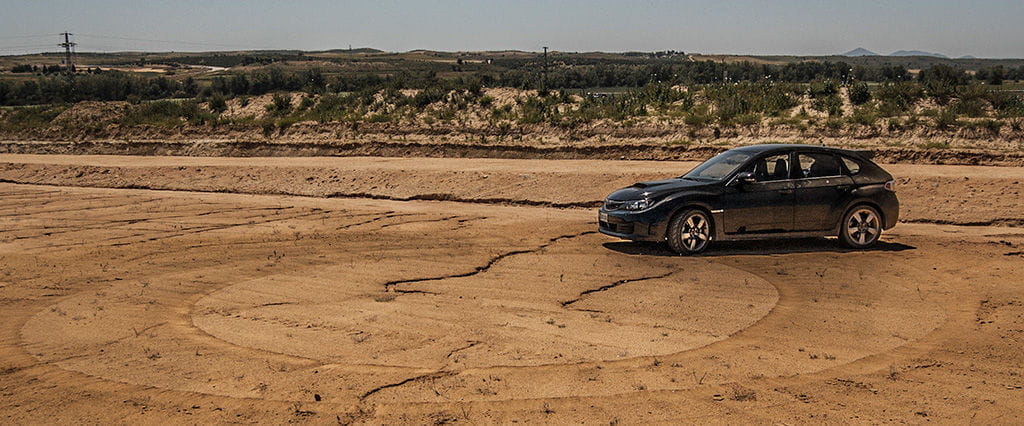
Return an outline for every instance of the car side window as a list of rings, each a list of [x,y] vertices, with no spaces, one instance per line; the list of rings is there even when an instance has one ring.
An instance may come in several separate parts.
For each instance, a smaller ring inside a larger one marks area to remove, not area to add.
[[[789,153],[768,156],[755,160],[754,164],[747,170],[753,173],[756,182],[769,182],[790,179]]]
[[[812,178],[838,176],[842,174],[839,164],[835,156],[831,154],[821,153],[801,153],[797,156],[803,178]]]
[[[841,159],[845,167],[845,168],[849,175],[854,175],[860,172],[860,164],[856,161],[848,157],[842,156]]]

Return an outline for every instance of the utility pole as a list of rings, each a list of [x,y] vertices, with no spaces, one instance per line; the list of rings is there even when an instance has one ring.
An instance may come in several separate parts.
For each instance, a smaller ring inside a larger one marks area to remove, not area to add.
[[[57,46],[65,48],[66,54],[66,61],[65,61],[68,73],[71,74],[75,72],[72,56],[72,48],[78,44],[70,41],[70,36],[73,34],[66,32],[59,34],[64,36],[64,42]]]
[[[547,92],[547,88],[546,81],[548,70],[548,47],[544,45],[543,50],[544,50],[543,59],[542,86],[542,90],[545,94]]]

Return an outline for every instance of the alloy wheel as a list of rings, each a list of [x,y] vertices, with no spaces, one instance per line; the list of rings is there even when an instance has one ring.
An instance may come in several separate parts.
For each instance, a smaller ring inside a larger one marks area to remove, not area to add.
[[[862,246],[870,244],[879,236],[881,229],[879,218],[875,212],[871,209],[862,207],[853,212],[849,217],[846,227],[847,236],[850,241]]]
[[[692,252],[697,252],[703,249],[710,238],[710,228],[707,218],[701,212],[693,212],[686,218],[681,231],[681,240],[686,249]]]

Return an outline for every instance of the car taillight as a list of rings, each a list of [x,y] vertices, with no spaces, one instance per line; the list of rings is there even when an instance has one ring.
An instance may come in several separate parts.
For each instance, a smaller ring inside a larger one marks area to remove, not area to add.
[[[885,182],[884,187],[885,189],[890,191],[895,192],[895,183],[894,179],[889,181]]]

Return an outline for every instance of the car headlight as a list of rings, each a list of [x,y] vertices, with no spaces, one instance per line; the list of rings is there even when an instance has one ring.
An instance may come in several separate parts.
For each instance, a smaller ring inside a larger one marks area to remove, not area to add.
[[[641,199],[639,200],[635,200],[627,201],[623,204],[622,208],[626,210],[636,211],[641,210],[647,209],[651,204],[650,199]]]

